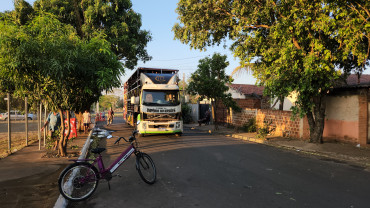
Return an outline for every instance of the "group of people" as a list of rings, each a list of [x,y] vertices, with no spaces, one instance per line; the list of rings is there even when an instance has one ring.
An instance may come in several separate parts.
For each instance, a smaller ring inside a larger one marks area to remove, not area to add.
[[[48,125],[49,134],[48,136],[53,139],[55,139],[57,136],[57,132],[59,129],[61,125],[61,119],[59,113],[55,112],[50,112],[46,120],[46,121],[42,127],[41,130],[42,132]],[[87,110],[85,110],[82,116],[83,126],[84,132],[85,134],[90,131],[89,127],[91,123],[91,115],[89,111]],[[108,112],[107,125],[113,124],[114,112],[111,107],[110,110]],[[55,141],[56,145],[58,141]],[[54,144],[55,147],[54,148],[57,146],[55,145]]]

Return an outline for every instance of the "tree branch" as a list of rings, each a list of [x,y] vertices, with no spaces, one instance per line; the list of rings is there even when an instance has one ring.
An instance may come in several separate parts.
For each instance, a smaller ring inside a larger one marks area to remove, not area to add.
[[[293,39],[293,43],[296,48],[300,50],[302,49],[299,44],[296,38],[293,36],[292,41]]]
[[[352,3],[351,4],[350,8],[354,9],[365,22],[367,22],[367,20],[355,7]],[[362,6],[360,5],[359,5],[360,7]],[[366,10],[365,11],[366,13]]]
[[[243,17],[238,17],[234,14],[232,14],[224,9],[220,8],[217,9],[220,10],[226,14],[227,15],[235,18],[236,19],[244,19],[242,20],[247,21],[247,18]],[[261,28],[269,28],[272,26],[264,25],[248,25],[246,26],[242,26],[245,28],[254,28],[252,29]]]
[[[363,7],[363,6],[358,3],[356,4],[363,9],[367,14],[370,18],[370,11],[367,9]],[[367,20],[366,19],[366,21],[367,21]]]

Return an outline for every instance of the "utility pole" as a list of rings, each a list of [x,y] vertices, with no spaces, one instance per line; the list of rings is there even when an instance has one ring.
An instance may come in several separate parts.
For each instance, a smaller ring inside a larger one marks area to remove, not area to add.
[[[26,139],[26,146],[28,146],[28,98],[26,95],[25,100],[25,123]]]
[[[8,91],[7,96],[7,104],[8,116],[7,120],[8,126],[8,150],[10,154],[11,152],[11,125],[10,118],[11,120],[10,115],[11,117],[10,112],[10,94]]]
[[[47,104],[45,104],[44,107],[44,123],[46,123],[46,122],[47,116],[46,118],[47,114]],[[46,145],[46,134],[47,136],[46,132],[47,130],[44,129],[44,148]]]
[[[39,150],[41,150],[41,125],[42,109],[42,104],[40,100],[39,104],[38,115],[39,120],[38,121],[38,132],[39,146]]]

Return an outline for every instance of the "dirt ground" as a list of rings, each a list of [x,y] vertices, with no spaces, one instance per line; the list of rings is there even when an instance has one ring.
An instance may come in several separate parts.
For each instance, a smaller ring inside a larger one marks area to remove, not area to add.
[[[13,152],[13,153],[18,151],[26,146],[26,137],[24,132],[20,133],[12,133],[11,136],[11,152]],[[0,133],[0,158],[4,158],[5,157],[9,154],[8,147],[8,134],[6,133]],[[28,139],[28,143],[29,145],[37,141],[38,141],[37,134],[37,132],[29,132]]]

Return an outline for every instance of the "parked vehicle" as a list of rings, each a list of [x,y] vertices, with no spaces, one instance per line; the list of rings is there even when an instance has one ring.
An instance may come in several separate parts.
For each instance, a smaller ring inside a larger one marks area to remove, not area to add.
[[[125,106],[124,113],[124,118],[129,125],[135,126],[137,121],[141,121],[139,125],[137,125],[137,129],[142,136],[146,134],[159,134],[176,133],[181,134],[183,131],[183,122],[181,116],[181,107],[179,95],[178,76],[178,70],[151,68],[138,68],[124,85],[124,102]]]
[[[15,110],[11,110],[10,113],[10,119],[13,120],[23,120],[25,119],[25,115],[23,114],[19,111]],[[4,120],[4,121],[8,119],[8,114],[7,112],[5,113],[1,113],[0,116],[0,120]],[[36,115],[32,114],[28,114],[27,117],[28,120],[32,120],[36,119]]]

